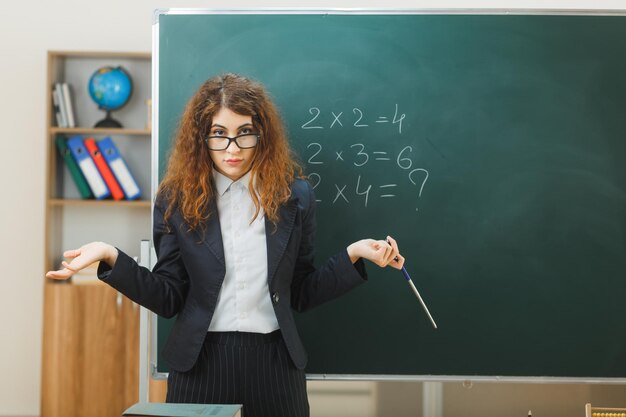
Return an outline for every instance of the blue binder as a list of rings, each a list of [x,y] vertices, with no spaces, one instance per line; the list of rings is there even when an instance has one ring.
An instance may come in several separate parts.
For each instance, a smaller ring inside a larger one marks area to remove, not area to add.
[[[81,170],[91,189],[96,199],[100,200],[111,196],[110,192],[98,170],[92,158],[84,145],[82,137],[78,135],[72,137],[67,141],[67,145]]]
[[[118,182],[121,186],[127,200],[133,200],[137,199],[141,196],[141,192],[137,183],[127,166],[118,149],[110,137],[106,137],[97,142],[97,144],[101,152]]]

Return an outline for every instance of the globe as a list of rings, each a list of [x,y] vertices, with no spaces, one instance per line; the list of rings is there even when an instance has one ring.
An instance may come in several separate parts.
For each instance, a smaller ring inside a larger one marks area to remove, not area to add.
[[[127,71],[121,66],[114,67],[106,66],[98,69],[93,73],[89,80],[88,89],[90,96],[100,109],[106,111],[106,117],[102,120],[96,123],[95,127],[122,127],[121,123],[111,117],[111,111],[118,110],[127,104],[132,94],[133,87],[131,78]]]

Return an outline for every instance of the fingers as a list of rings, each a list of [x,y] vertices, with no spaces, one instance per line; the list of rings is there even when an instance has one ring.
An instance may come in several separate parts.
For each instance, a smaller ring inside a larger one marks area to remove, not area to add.
[[[358,252],[358,256],[367,259],[372,262],[381,267],[391,266],[396,269],[402,269],[405,259],[399,252],[399,249],[396,241],[392,237],[387,236],[386,240],[363,239],[350,246],[354,248],[353,252]]]
[[[372,239],[371,245],[374,251],[368,259],[373,262],[380,267],[384,267],[388,265],[392,261],[393,257],[393,249],[391,245],[384,240],[379,240],[373,241]]]
[[[396,258],[391,262],[390,262],[389,266],[390,266],[396,269],[401,270],[404,264],[405,260],[405,258],[401,255],[398,254]]]
[[[68,263],[67,261],[62,261],[61,266],[66,270],[70,271],[71,274],[76,273],[89,266],[93,262],[90,258],[83,256],[78,256],[72,260]]]
[[[49,271],[46,273],[46,277],[51,279],[64,280],[69,278],[76,272],[81,269],[79,268],[73,267],[68,263],[66,261],[62,261],[62,268],[58,270],[54,271]]]
[[[399,252],[397,243],[395,239],[390,236],[387,236],[386,240],[388,244],[390,244],[393,249],[397,252]]]
[[[77,259],[81,254],[81,249],[66,250],[63,254],[64,257],[73,260],[69,263],[64,260],[61,264],[62,268],[58,270],[54,271],[48,271],[45,276],[50,279],[63,280],[70,278],[73,274],[82,269],[81,264]]]
[[[80,255],[81,253],[81,249],[74,249],[72,250],[68,250],[63,253],[63,256],[66,258],[74,258]]]
[[[394,264],[398,262],[399,258],[398,259],[399,252],[396,241],[388,235],[385,241],[388,247],[388,251],[386,252],[384,262],[383,267],[390,264]]]
[[[69,263],[63,260],[61,264],[62,268],[56,271],[50,271],[46,273],[46,277],[53,279],[64,280],[70,278],[71,276],[85,267],[81,262],[77,262],[76,258],[71,262]]]
[[[70,271],[74,273],[75,272],[79,271],[81,268],[73,266],[69,263],[65,261],[62,261],[62,265],[64,268],[65,269]]]
[[[382,267],[391,266],[396,269],[400,269],[403,267],[405,258],[401,255],[400,255],[398,246],[396,240],[391,237],[392,236],[387,236],[386,240],[382,241],[376,241],[377,245],[380,249],[381,252],[384,247],[384,253],[381,253],[381,258],[376,264]]]
[[[387,242],[386,241],[387,245],[382,266],[386,266],[391,262],[392,262],[397,255],[397,251],[395,251],[393,247]]]
[[[73,273],[74,272],[64,268],[64,269],[59,270],[55,271],[50,271],[46,273],[46,277],[52,279],[61,280],[65,280],[71,277]]]
[[[393,249],[393,256],[391,260],[388,264],[389,265],[397,269],[401,269],[404,263],[404,259],[406,259],[401,255],[400,255],[398,246],[396,240],[390,236],[387,236],[387,241],[391,246]]]

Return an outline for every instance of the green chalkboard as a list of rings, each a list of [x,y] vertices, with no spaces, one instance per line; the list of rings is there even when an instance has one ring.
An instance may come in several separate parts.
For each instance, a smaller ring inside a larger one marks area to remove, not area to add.
[[[318,263],[352,241],[364,237],[396,237],[407,260],[406,265],[440,328],[435,331],[400,272],[368,265],[370,281],[342,298],[296,317],[310,357],[307,373],[353,375],[549,376],[568,378],[626,378],[626,16],[361,14],[347,13],[287,14],[163,14],[158,16],[158,122],[159,166],[162,174],[175,125],[188,98],[208,76],[234,71],[264,82],[281,109],[293,144],[314,185],[318,201]],[[170,324],[161,320],[158,332],[161,346]],[[168,369],[159,359],[159,370]]]

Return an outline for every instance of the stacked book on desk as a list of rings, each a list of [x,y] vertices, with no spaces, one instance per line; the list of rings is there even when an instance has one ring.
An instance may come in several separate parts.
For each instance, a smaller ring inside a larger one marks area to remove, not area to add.
[[[83,199],[95,198],[99,200],[109,198],[116,200],[137,200],[141,195],[139,187],[114,142],[109,136],[97,141],[92,138],[83,139],[82,135],[76,135],[67,139],[62,136],[57,136],[56,145]]]
[[[137,403],[124,411],[123,416],[126,417],[134,416],[149,417],[241,417],[242,413],[242,405],[236,404],[219,404],[167,403]]]

